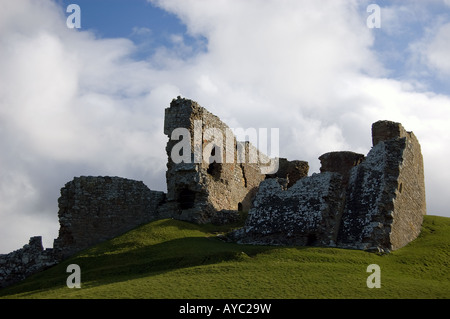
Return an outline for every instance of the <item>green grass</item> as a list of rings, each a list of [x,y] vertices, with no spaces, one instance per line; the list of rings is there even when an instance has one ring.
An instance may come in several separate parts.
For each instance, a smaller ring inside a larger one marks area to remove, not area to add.
[[[282,247],[241,245],[223,242],[216,237],[216,233],[227,231],[225,227],[206,225],[201,226],[174,220],[160,220],[142,226],[110,241],[102,243],[71,258],[14,286],[0,290],[0,298],[209,298],[297,298],[450,298],[450,218],[426,215],[421,234],[417,239],[405,247],[386,255],[379,255],[362,251],[330,248],[306,247]],[[78,264],[81,268],[81,289],[69,289],[66,285],[68,264]],[[378,264],[381,269],[381,288],[369,289],[365,282],[369,275],[366,271],[368,264]]]

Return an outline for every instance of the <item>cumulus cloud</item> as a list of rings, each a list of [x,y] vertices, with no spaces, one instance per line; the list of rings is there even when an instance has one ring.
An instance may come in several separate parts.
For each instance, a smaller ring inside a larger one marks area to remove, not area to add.
[[[65,24],[64,9],[49,1],[25,0],[8,3],[0,12],[0,160],[2,170],[0,174],[0,252],[8,252],[21,246],[33,235],[43,235],[47,248],[57,235],[57,198],[64,183],[79,175],[114,175],[142,180],[152,189],[165,190],[165,137],[162,132],[164,109],[177,94],[194,99],[224,120],[231,127],[280,128],[280,156],[309,161],[312,173],[319,170],[318,156],[328,151],[351,150],[366,154],[371,147],[370,125],[377,120],[386,119],[402,122],[407,130],[413,130],[421,142],[425,159],[429,213],[445,215],[449,201],[443,192],[450,173],[440,170],[450,138],[446,132],[445,120],[448,116],[449,96],[418,92],[415,85],[386,78],[386,72],[374,49],[374,30],[366,28],[367,9],[357,1],[234,1],[156,0],[152,3],[178,16],[185,25],[190,36],[199,39],[200,50],[182,34],[171,35],[171,47],[157,47],[144,61],[131,58],[140,48],[129,39],[99,39],[89,32],[68,29]],[[435,33],[437,52],[445,52],[444,40],[447,32]],[[432,60],[446,69],[446,65],[437,54]],[[135,36],[148,31],[138,28],[129,32]]]
[[[438,28],[437,32],[433,36],[429,42],[425,44],[424,52],[422,52],[425,56],[426,61],[428,64],[428,66],[437,72],[443,75],[450,75],[450,62],[448,57],[450,56],[450,23],[446,23]]]
[[[165,190],[163,171],[165,165],[164,138],[162,131],[163,111],[171,98],[179,93],[177,88],[169,83],[159,82],[157,71],[153,71],[146,62],[134,61],[129,58],[135,48],[133,43],[126,39],[98,39],[90,32],[77,32],[66,27],[62,8],[49,1],[22,1],[15,3],[9,1],[0,18],[0,142],[1,149],[0,160],[2,171],[0,175],[0,232],[3,237],[0,252],[8,252],[25,244],[30,236],[43,234],[46,247],[52,246],[52,239],[57,238],[58,222],[57,217],[59,190],[66,182],[79,175],[115,175],[142,180],[151,188]]]

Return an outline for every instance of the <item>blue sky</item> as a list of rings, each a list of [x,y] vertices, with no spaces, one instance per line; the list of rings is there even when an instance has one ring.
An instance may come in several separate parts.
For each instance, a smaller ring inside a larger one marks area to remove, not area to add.
[[[165,191],[166,145],[167,138],[163,133],[164,110],[177,95],[191,98],[221,118],[232,128],[280,128],[280,157],[309,161],[311,174],[320,170],[319,156],[329,151],[346,150],[367,154],[371,147],[371,123],[384,119],[400,122],[419,138],[424,156],[428,214],[450,216],[448,190],[450,172],[442,169],[450,157],[448,123],[450,114],[450,0],[371,1],[367,0],[99,0],[23,0],[3,1],[0,13],[0,201],[0,254],[22,247],[31,236],[43,235],[44,245],[49,248],[58,234],[57,201],[61,187],[77,175],[109,175],[141,180],[152,189]],[[67,29],[67,5],[77,3],[81,9],[81,29]],[[378,4],[381,8],[381,29],[369,29],[366,25],[368,4]]]
[[[160,46],[165,46],[172,47],[173,43],[170,39],[175,35],[183,35],[183,39],[187,45],[195,47],[196,51],[205,49],[205,39],[201,37],[195,38],[189,35],[185,26],[175,14],[165,11],[146,0],[81,0],[75,2],[71,0],[60,0],[61,7],[64,8],[73,3],[79,5],[82,11],[82,29],[92,31],[98,38],[127,38],[133,41],[137,46],[137,50],[134,59],[146,59],[149,55],[154,54],[155,49]]]
[[[163,40],[165,34],[167,36],[173,33],[184,33],[186,29],[175,15],[165,11],[153,5],[145,0],[133,0],[129,1],[117,0],[83,0],[77,1],[65,0],[63,1],[58,1],[63,9],[73,3],[79,5],[82,10],[82,29],[94,30],[99,37],[131,37],[134,28],[146,28],[153,31],[151,36]]]
[[[171,38],[175,35],[182,36],[184,43],[193,49],[186,57],[206,50],[207,39],[201,36],[194,37],[187,32],[186,26],[177,15],[166,11],[154,4],[146,0],[133,0],[129,1],[119,0],[81,0],[74,2],[82,8],[82,30],[88,30],[94,33],[98,38],[128,38],[136,44],[137,50],[132,57],[138,60],[147,58],[155,53],[156,47],[165,46],[172,48],[174,44]],[[410,69],[413,57],[410,46],[415,41],[426,36],[430,28],[441,21],[448,21],[450,17],[449,7],[442,1],[431,1],[426,6],[418,5],[412,1],[410,5],[397,1],[386,0],[382,1],[360,1],[360,9],[363,17],[371,15],[364,10],[370,2],[379,5],[382,11],[383,28],[374,29],[374,41],[373,48],[387,70],[387,76],[396,79],[414,79],[421,82],[425,86],[423,89],[439,93],[450,94],[450,87],[447,83],[447,78],[430,74],[423,70],[420,75],[410,73]],[[395,20],[386,21],[385,10],[394,10],[398,4],[402,5]],[[69,0],[61,0],[57,2],[63,9],[75,1]]]
[[[442,1],[422,1],[422,4],[412,1],[394,1],[375,1],[381,7],[383,27],[379,29],[374,33],[375,37],[374,48],[385,67],[390,70],[389,77],[401,80],[406,79],[413,79],[421,83],[427,87],[423,90],[430,90],[436,93],[450,94],[450,88],[448,84],[448,76],[436,76],[436,74],[429,72],[424,66],[414,65],[414,59],[418,59],[414,55],[414,46],[417,41],[427,37],[432,30],[445,21],[450,21],[450,11],[448,5]],[[395,15],[391,16],[392,12],[397,11]]]

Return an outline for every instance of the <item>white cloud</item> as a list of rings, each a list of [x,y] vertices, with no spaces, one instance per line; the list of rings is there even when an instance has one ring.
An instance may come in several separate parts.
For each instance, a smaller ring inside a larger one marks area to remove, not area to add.
[[[135,61],[130,57],[138,48],[128,39],[98,39],[88,32],[67,29],[61,9],[51,2],[41,0],[9,2],[0,12],[0,162],[5,173],[0,174],[0,235],[0,252],[7,252],[20,247],[32,236],[42,234],[55,234],[45,239],[48,247],[57,235],[57,200],[60,188],[75,175],[116,175],[142,180],[153,189],[165,190],[165,143],[167,139],[163,134],[164,109],[177,94],[194,99],[220,117],[232,127],[279,127],[282,141],[280,148],[281,156],[310,161],[311,171],[319,171],[319,155],[332,150],[351,150],[367,154],[371,144],[370,125],[381,118],[402,122],[407,130],[413,130],[419,138],[425,155],[429,213],[448,214],[445,209],[450,203],[445,193],[445,184],[450,176],[441,170],[450,140],[445,124],[448,114],[449,97],[415,92],[413,85],[383,78],[385,71],[373,51],[374,31],[366,27],[367,12],[355,1],[220,1],[168,0],[154,3],[175,14],[185,23],[190,35],[207,38],[207,51],[199,51],[187,44],[182,34],[172,35],[172,47],[156,48],[153,55],[145,61]],[[147,30],[135,29],[136,34]],[[440,64],[438,55],[433,61]]]
[[[61,9],[50,1],[31,1],[9,2],[0,14],[0,148],[0,161],[3,172],[0,176],[0,234],[4,234],[0,246],[0,252],[7,252],[20,247],[27,242],[28,238],[22,238],[26,228],[31,236],[36,235],[37,229],[45,228],[40,233],[53,234],[44,238],[44,245],[50,247],[58,232],[57,203],[60,188],[75,175],[116,175],[142,180],[151,188],[164,190],[165,142],[162,130],[163,110],[174,96],[179,94],[178,89],[169,83],[164,83],[146,62],[132,61],[129,57],[135,48],[131,41],[124,39],[96,39],[92,34],[68,29]],[[17,222],[26,219],[26,223]]]
[[[437,72],[444,75],[450,75],[450,23],[447,23],[439,27],[439,28],[430,42],[426,44],[425,52],[424,52],[426,60],[429,66]]]

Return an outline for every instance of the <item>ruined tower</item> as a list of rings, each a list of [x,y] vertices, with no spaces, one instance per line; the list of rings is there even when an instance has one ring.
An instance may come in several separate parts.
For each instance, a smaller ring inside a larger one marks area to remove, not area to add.
[[[177,98],[172,101],[169,108],[165,110],[164,132],[169,138],[166,148],[168,157],[166,177],[167,185],[167,202],[164,209],[175,218],[200,223],[221,222],[238,218],[236,212],[243,210],[249,211],[252,200],[261,181],[265,179],[270,163],[268,158],[260,152],[249,142],[238,142],[229,127],[216,116],[212,114],[192,100]]]

